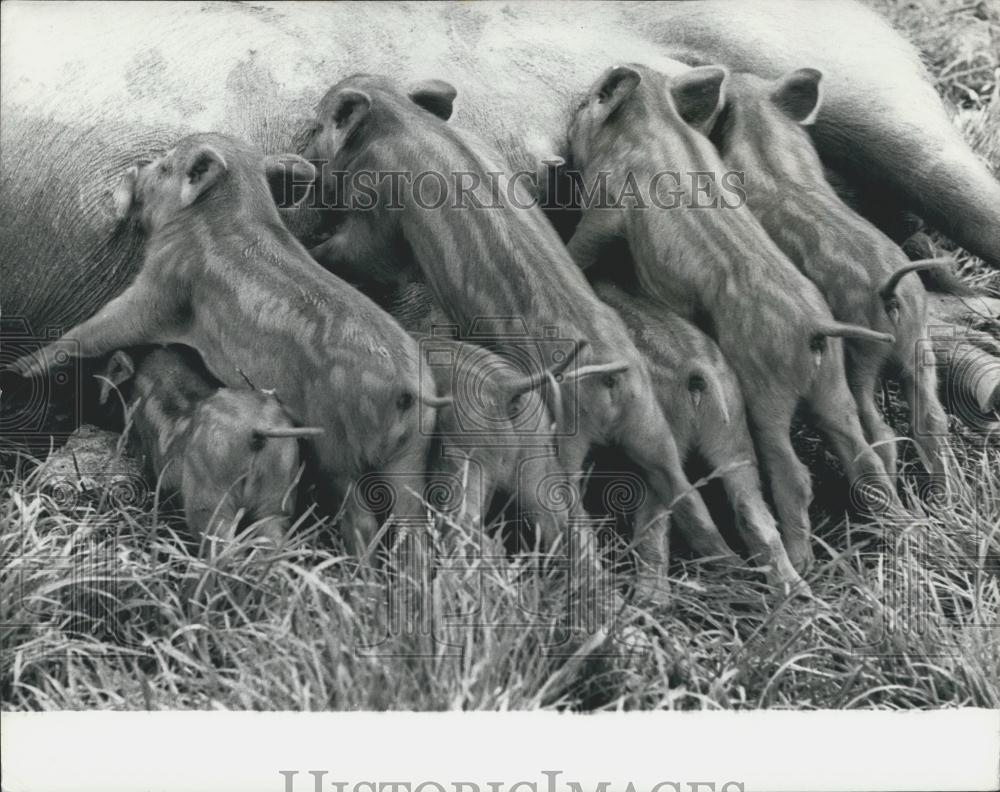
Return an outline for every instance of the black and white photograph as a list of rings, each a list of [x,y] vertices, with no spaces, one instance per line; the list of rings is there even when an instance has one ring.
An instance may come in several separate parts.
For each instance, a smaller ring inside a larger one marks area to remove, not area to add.
[[[358,792],[405,780],[408,792],[559,792],[563,790],[990,789],[1000,785],[1000,38],[998,0],[795,0],[375,2],[7,2],[0,4],[0,688],[4,790],[219,789]],[[176,771],[113,785],[103,774],[154,749],[162,726]],[[212,743],[241,767],[240,781],[191,781],[196,754]],[[380,745],[364,778],[321,750],[295,765],[268,752],[328,744],[362,767],[353,745]],[[884,775],[851,752],[882,741],[918,778]],[[473,751],[511,759],[521,744],[525,770],[472,776]],[[814,751],[829,767],[794,777],[767,774]],[[56,774],[53,756],[92,764],[77,775]],[[577,765],[534,749],[574,746]],[[658,744],[678,755],[657,765]]]

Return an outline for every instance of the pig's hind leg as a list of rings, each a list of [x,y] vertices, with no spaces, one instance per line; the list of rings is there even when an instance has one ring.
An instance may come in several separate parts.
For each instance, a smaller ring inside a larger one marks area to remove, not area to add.
[[[938,396],[937,366],[927,330],[923,328],[920,334],[922,343],[915,344],[900,360],[900,378],[905,398],[910,408],[913,436],[924,467],[947,489],[947,463],[951,458],[948,419]]]
[[[852,502],[869,514],[901,507],[896,491],[894,478],[888,474],[882,461],[868,443],[862,429],[857,406],[847,386],[840,356],[824,359],[826,377],[817,377],[807,401],[819,428],[831,443],[844,469],[852,488]]]
[[[618,444],[631,460],[640,466],[654,498],[666,506],[671,504],[678,526],[683,526],[688,540],[694,550],[703,556],[720,556],[730,558],[734,555],[720,533],[699,493],[693,489],[683,470],[678,449],[669,425],[650,389],[635,392],[618,435]],[[648,535],[636,548],[641,559],[646,552],[651,559],[664,558],[663,537]]]
[[[875,400],[875,392],[880,383],[880,376],[884,362],[884,357],[879,350],[866,349],[870,344],[852,342],[847,350],[847,367],[849,386],[855,400],[860,421],[866,438],[881,459],[886,470],[890,477],[895,478],[897,473],[896,434],[881,415]]]
[[[779,533],[776,521],[764,500],[756,455],[745,422],[742,406],[738,404],[729,404],[730,423],[714,422],[705,426],[699,439],[698,448],[705,461],[719,472],[725,492],[732,507],[738,531],[755,563],[767,567],[767,579],[773,586],[805,589],[805,585],[792,563]]]
[[[809,469],[798,459],[791,442],[790,433],[792,417],[797,400],[777,386],[772,388],[765,387],[753,392],[745,391],[747,409],[757,450],[766,476],[779,521],[779,529],[789,558],[794,568],[801,573],[807,570],[813,561],[811,545],[811,526],[808,508],[813,497]]]

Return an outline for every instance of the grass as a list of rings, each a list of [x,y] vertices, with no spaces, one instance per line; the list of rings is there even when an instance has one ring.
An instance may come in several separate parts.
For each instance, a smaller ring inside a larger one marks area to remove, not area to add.
[[[751,569],[716,570],[694,561],[676,561],[669,605],[643,609],[607,592],[618,584],[610,571],[598,572],[592,590],[569,592],[560,569],[531,569],[525,558],[506,559],[498,546],[490,548],[498,560],[471,562],[467,572],[439,574],[429,586],[435,614],[477,614],[473,619],[440,620],[433,634],[388,631],[386,583],[371,567],[359,568],[320,535],[324,525],[307,514],[289,545],[274,555],[242,539],[210,561],[188,546],[178,522],[148,508],[83,506],[77,513],[53,501],[23,469],[9,472],[0,512],[3,524],[2,619],[6,626],[0,670],[4,707],[11,709],[382,709],[663,708],[1000,706],[1000,649],[994,632],[1000,619],[1000,484],[989,471],[1000,468],[1000,449],[959,449],[965,474],[948,506],[915,508],[913,518],[892,526],[830,520],[818,526],[819,564],[810,578],[815,600],[777,598]],[[569,604],[592,608],[599,629],[574,628],[582,619],[567,612]],[[542,618],[526,619],[525,607],[546,612]]]
[[[70,505],[45,489],[32,460],[8,453],[0,477],[0,650],[0,695],[4,709],[417,709],[688,709],[1000,706],[1000,476],[1000,445],[955,424],[953,440],[958,463],[949,500],[935,504],[917,477],[906,477],[907,518],[866,520],[844,512],[847,487],[816,437],[800,432],[796,443],[814,471],[817,566],[809,575],[813,599],[779,597],[753,569],[722,569],[678,556],[673,560],[669,604],[641,607],[629,601],[612,565],[589,562],[574,591],[557,565],[506,557],[495,540],[487,540],[491,561],[466,561],[466,570],[443,573],[424,583],[433,614],[472,614],[438,619],[433,632],[390,631],[386,577],[345,557],[325,522],[307,513],[281,552],[266,552],[244,537],[207,560],[186,542],[182,524],[148,496],[128,505],[91,498]],[[1000,15],[986,3],[880,1],[875,4],[925,52],[939,92],[957,111],[956,121],[983,157],[1000,167],[1000,102],[997,85]],[[979,289],[1000,293],[996,274],[962,253],[962,276]],[[900,434],[907,434],[904,411],[891,393],[887,405]],[[952,249],[947,240],[933,238],[939,252]]]

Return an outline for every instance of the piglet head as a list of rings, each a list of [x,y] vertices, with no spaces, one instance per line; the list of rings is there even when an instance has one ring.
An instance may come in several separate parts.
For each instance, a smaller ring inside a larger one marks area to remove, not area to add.
[[[711,140],[730,166],[749,172],[760,171],[768,172],[772,178],[801,178],[801,173],[812,171],[822,180],[821,168],[811,140],[805,128],[814,123],[822,104],[822,73],[813,68],[799,68],[772,82],[748,73],[734,73],[725,84],[725,108],[710,133]],[[774,157],[771,152],[782,152],[782,157]]]
[[[207,133],[189,136],[179,141],[173,149],[155,159],[142,161],[127,171],[114,194],[115,213],[118,218],[137,217],[146,232],[153,232],[192,211],[204,211],[218,205],[227,216],[248,206],[252,212],[266,211],[273,203],[267,198],[280,190],[290,195],[296,186],[310,184],[316,175],[313,166],[294,153],[266,157],[253,148],[235,139],[219,134]]]
[[[617,128],[623,119],[622,111],[642,82],[643,77],[637,66],[621,65],[606,70],[577,105],[568,133],[569,147],[575,166],[579,168],[587,167],[596,151],[609,146],[619,133]]]
[[[721,66],[703,66],[693,68],[669,81],[669,94],[670,102],[674,110],[687,125],[704,134],[709,134],[725,103],[725,85],[729,76],[727,70]]]
[[[327,206],[337,204],[336,180],[324,178],[325,171],[346,170],[351,157],[369,143],[380,136],[414,132],[420,124],[445,122],[452,116],[457,90],[453,85],[441,79],[427,79],[404,88],[388,77],[369,74],[356,74],[343,79],[331,87],[317,105],[314,116],[304,124],[294,138],[295,150],[318,167],[318,188]]]
[[[311,161],[332,165],[350,144],[356,140],[359,133],[372,116],[373,100],[366,75],[357,75],[343,80],[332,87],[319,103],[313,118],[306,123],[294,138],[295,147],[299,154]]]
[[[191,145],[191,138],[187,138],[170,151],[152,160],[142,160],[127,171],[114,193],[113,199],[116,218],[120,220],[130,216],[136,216],[146,231],[154,231],[210,193],[228,175],[227,159],[218,148],[208,143]]]

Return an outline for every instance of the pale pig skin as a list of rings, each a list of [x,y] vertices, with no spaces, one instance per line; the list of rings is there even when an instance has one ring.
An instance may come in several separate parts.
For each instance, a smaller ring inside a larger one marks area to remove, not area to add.
[[[1000,185],[951,123],[916,51],[878,12],[857,2],[760,2],[604,3],[270,4],[265,12],[255,4],[117,4],[113,14],[95,15],[87,5],[31,3],[0,3],[4,29],[19,31],[6,42],[0,98],[0,168],[5,178],[0,200],[0,276],[4,315],[23,317],[33,328],[72,327],[90,316],[127,286],[140,265],[138,236],[116,225],[108,199],[124,165],[143,153],[168,147],[181,136],[208,129],[236,137],[267,153],[284,151],[332,79],[356,71],[378,71],[412,79],[444,75],[461,91],[455,121],[499,149],[515,170],[534,168],[539,142],[563,140],[574,97],[586,89],[596,66],[633,60],[667,71],[667,57],[721,64],[772,79],[803,64],[820,68],[827,78],[825,103],[811,131],[825,163],[845,173],[853,190],[888,196],[894,204],[910,208],[970,250],[1000,267]]]

